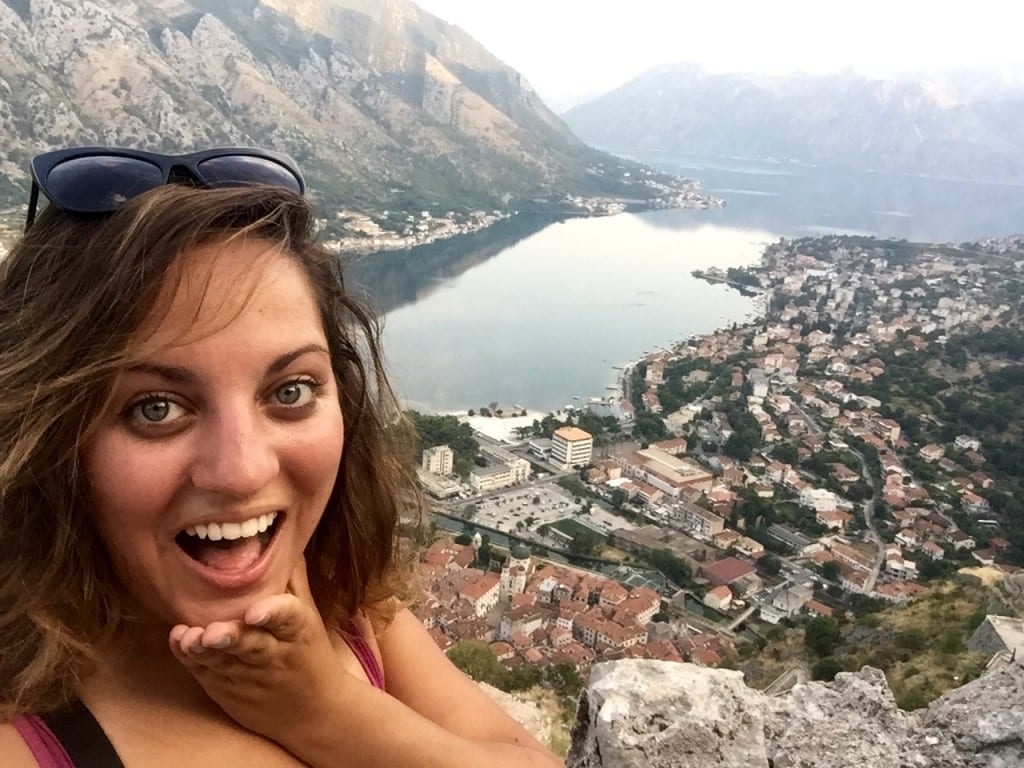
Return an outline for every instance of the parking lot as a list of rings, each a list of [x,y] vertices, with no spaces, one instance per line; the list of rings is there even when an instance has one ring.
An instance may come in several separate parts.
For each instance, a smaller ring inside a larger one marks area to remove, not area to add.
[[[598,532],[606,534],[617,528],[635,528],[633,524],[594,504],[589,515],[578,515],[582,505],[575,502],[573,497],[558,486],[545,485],[526,489],[511,489],[506,493],[477,503],[477,511],[474,521],[505,532],[522,534],[527,531],[536,531],[538,527],[568,518],[575,519]]]

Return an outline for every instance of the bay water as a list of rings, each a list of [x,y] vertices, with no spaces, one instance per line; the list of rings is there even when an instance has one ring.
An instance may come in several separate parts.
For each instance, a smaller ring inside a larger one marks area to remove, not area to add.
[[[603,217],[558,219],[534,215],[515,216],[483,231],[400,251],[370,255],[349,266],[349,276],[384,315],[384,345],[393,385],[410,407],[445,412],[480,408],[494,402],[508,411],[515,405],[549,412],[612,391],[620,366],[676,341],[746,320],[757,311],[756,299],[691,276],[691,270],[755,264],[766,244],[784,237],[814,236],[835,232],[939,242],[957,242],[1024,232],[1024,187],[966,181],[660,155],[640,158],[663,169],[704,180],[705,190],[728,201],[724,208],[662,210]]]

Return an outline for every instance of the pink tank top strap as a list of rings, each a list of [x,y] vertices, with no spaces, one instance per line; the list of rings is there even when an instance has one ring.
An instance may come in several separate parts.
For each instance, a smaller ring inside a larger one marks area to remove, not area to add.
[[[385,687],[385,680],[383,671],[376,656],[364,637],[357,624],[350,620],[342,628],[341,635],[358,660],[372,686],[383,691]]]
[[[25,742],[40,768],[74,768],[74,764],[61,744],[42,718],[34,715],[18,716],[13,721],[13,725]]]

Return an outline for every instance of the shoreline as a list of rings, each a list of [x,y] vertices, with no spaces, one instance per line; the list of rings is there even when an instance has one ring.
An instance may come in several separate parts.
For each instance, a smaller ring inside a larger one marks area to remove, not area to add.
[[[525,409],[529,416],[521,426],[531,426],[533,419],[539,420],[550,414],[563,414],[568,407],[586,411],[588,402],[597,401],[605,403],[607,407],[616,407],[625,398],[632,406],[632,402],[627,396],[627,382],[633,371],[640,363],[652,361],[660,357],[678,356],[685,348],[699,345],[702,340],[732,328],[739,330],[756,326],[764,321],[768,307],[768,297],[766,292],[759,290],[755,296],[747,296],[751,303],[751,309],[739,320],[724,323],[702,333],[690,333],[651,350],[640,350],[636,357],[610,365],[609,370],[614,372],[612,383],[608,384],[597,394],[566,395],[563,405],[546,410],[538,408],[534,404],[518,405],[509,405],[506,410],[518,412]],[[457,417],[488,437],[507,442],[519,442],[519,439],[505,439],[502,434],[511,435],[521,417],[507,415],[486,417],[478,414],[469,417],[469,410],[478,410],[477,406],[437,408],[424,403],[410,404],[403,400],[410,409]],[[750,267],[756,269],[762,265],[765,252],[764,248]],[[707,280],[702,276],[693,276],[711,284],[723,281]],[[727,285],[731,289],[741,293],[739,286]],[[505,408],[504,404],[499,404],[498,408]],[[624,421],[632,421],[627,417]]]
[[[549,215],[553,218],[584,218],[613,216],[625,213],[639,213],[661,210],[702,210],[726,206],[722,198],[702,193],[698,184],[678,191],[676,195],[648,200],[616,198],[566,198],[571,207],[553,207],[549,209],[500,211],[472,211],[460,220],[449,218],[435,218],[427,212],[421,212],[418,218],[413,214],[405,214],[406,223],[413,224],[412,231],[400,233],[381,229],[369,214],[339,211],[338,215],[352,220],[354,230],[363,233],[360,237],[340,237],[325,241],[325,245],[336,254],[358,260],[379,253],[401,251],[484,230],[500,222],[524,213]],[[431,231],[434,222],[438,225]]]

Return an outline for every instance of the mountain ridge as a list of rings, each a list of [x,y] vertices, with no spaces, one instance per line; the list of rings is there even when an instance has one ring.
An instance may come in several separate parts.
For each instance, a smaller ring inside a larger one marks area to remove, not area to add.
[[[461,30],[402,0],[160,0],[144,2],[48,0],[0,0],[0,206],[21,204],[27,194],[29,157],[53,147],[88,144],[125,145],[170,152],[220,145],[266,146],[291,154],[299,162],[331,229],[330,210],[457,210],[556,206],[570,196],[605,196],[652,200],[674,184],[670,177],[639,174],[640,166],[606,155],[584,144],[546,107],[525,80]]]
[[[777,162],[793,162],[887,172],[936,175],[1018,183],[1024,178],[1024,90],[967,87],[962,80],[947,76],[931,79],[875,79],[849,71],[812,75],[775,76],[709,72],[694,63],[657,66],[602,97],[563,113],[563,118],[584,141],[613,150],[629,148],[641,156],[645,151],[672,152],[698,157],[728,157]]]

